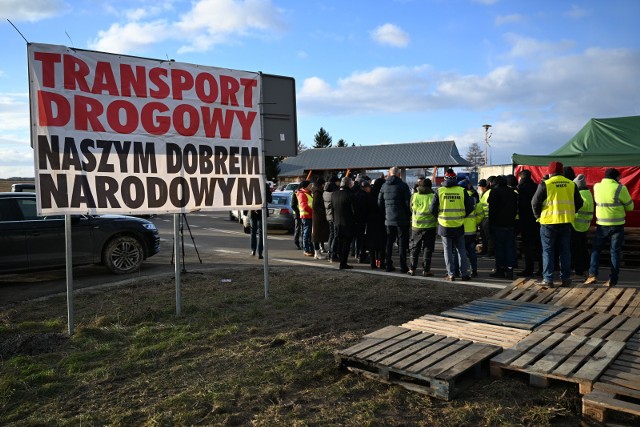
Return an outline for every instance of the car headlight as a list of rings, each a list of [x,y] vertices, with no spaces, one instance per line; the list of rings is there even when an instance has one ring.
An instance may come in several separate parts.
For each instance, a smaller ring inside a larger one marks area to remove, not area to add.
[[[151,230],[155,230],[157,229],[155,225],[156,224],[150,223],[145,223],[143,224],[142,224],[146,229]]]

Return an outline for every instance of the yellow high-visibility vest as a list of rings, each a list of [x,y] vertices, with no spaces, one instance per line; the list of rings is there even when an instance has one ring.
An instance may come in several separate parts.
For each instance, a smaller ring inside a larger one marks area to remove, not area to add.
[[[583,201],[583,205],[580,210],[576,212],[575,219],[573,223],[573,227],[576,231],[581,232],[586,232],[589,228],[593,217],[594,209],[594,201],[593,197],[588,189],[580,190],[580,194]]]
[[[479,203],[474,203],[474,210],[470,214],[465,217],[464,222],[464,229],[465,235],[476,235],[478,225],[482,220],[484,213],[482,205],[478,202]],[[472,196],[474,192],[467,190],[468,195]]]
[[[459,186],[455,186],[451,187],[441,187],[438,191],[439,202],[438,223],[444,227],[451,228],[459,227],[464,225],[465,212],[464,199],[465,197],[463,188]]]
[[[429,210],[435,193],[424,194],[416,193],[413,196],[411,205],[412,213],[412,228],[420,229],[435,228],[436,226],[436,220],[432,213]]]
[[[484,218],[489,218],[489,207],[488,198],[491,191],[491,189],[489,189],[483,193],[481,197],[479,202],[482,207],[484,215]]]
[[[556,175],[545,181],[547,192],[547,197],[543,204],[540,220],[540,224],[554,224],[573,223],[575,218],[575,204],[574,199],[575,183],[561,175]]]
[[[623,225],[625,222],[625,211],[630,211],[634,209],[634,204],[626,187],[613,179],[604,178],[601,182],[594,185],[594,195],[595,203],[596,223],[600,225],[610,226],[615,225]]]

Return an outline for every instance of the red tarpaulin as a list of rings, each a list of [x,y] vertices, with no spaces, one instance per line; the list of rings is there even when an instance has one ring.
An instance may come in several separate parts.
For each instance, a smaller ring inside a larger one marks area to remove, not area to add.
[[[620,183],[626,186],[634,202],[634,210],[626,213],[626,226],[633,227],[640,227],[640,167],[623,166],[625,167],[615,167],[621,174]],[[584,174],[589,189],[593,192],[593,184],[600,182],[603,178],[607,167],[586,167],[572,166],[576,176],[580,174]],[[548,166],[533,166],[517,165],[514,174],[517,175],[522,169],[527,169],[531,171],[532,179],[536,182],[540,182],[543,176],[547,174]],[[593,223],[595,224],[595,214]]]

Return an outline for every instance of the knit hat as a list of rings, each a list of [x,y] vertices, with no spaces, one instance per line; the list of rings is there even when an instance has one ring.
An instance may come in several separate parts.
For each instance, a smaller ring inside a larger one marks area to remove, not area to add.
[[[549,164],[548,170],[548,174],[551,175],[562,174],[563,170],[563,165],[561,162],[553,161]]]
[[[309,186],[310,182],[311,181],[306,180],[302,180],[304,181],[300,182],[299,188],[301,188],[303,189]]]
[[[461,187],[468,189],[469,185],[469,181],[466,179],[464,179],[460,181],[459,180],[458,185]]]
[[[586,179],[584,175],[582,174],[578,174],[574,180],[573,180],[579,190],[585,189],[587,188]]]
[[[451,179],[455,180],[456,178],[456,174],[453,169],[449,168],[450,169],[447,169],[444,175],[445,179],[449,180]]]

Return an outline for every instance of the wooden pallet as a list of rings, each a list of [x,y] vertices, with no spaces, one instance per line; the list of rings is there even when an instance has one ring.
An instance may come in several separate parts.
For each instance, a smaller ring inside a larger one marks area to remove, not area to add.
[[[502,376],[505,370],[511,370],[523,372],[529,374],[531,386],[547,386],[549,379],[555,379],[577,383],[581,394],[591,392],[594,383],[602,373],[624,348],[626,343],[567,334],[548,332],[533,332],[513,347],[505,351],[491,359],[490,368],[492,376]]]
[[[528,335],[531,331],[464,320],[440,316],[430,315],[426,315],[406,323],[400,326],[410,329],[417,330],[484,343],[499,346],[505,348],[511,347]]]
[[[640,416],[640,332],[637,332],[627,343],[624,349],[617,358],[613,361],[594,385],[594,391],[583,396],[582,412],[584,416],[591,418],[599,422],[606,422],[606,410],[614,410]]]
[[[337,364],[350,370],[387,383],[396,384],[408,389],[442,399],[449,400],[460,390],[469,377],[478,377],[488,370],[488,360],[501,351],[501,347],[451,337],[394,326],[388,326],[365,336],[364,340],[349,348],[334,352]]]
[[[518,280],[498,293],[493,297],[514,301],[541,303],[579,309],[585,311],[589,310],[597,312],[634,317],[640,317],[640,289],[634,288],[591,286],[581,286],[554,288],[536,285],[534,280]]]
[[[542,324],[534,330],[538,331],[564,333],[587,337],[605,339],[611,341],[615,341],[626,342],[640,327],[640,318],[606,313],[600,313],[593,311],[585,311],[573,309],[567,309]]]
[[[534,303],[491,298],[482,298],[460,306],[459,306],[441,313],[443,316],[504,326],[522,329],[530,330],[562,311],[562,307]]]

